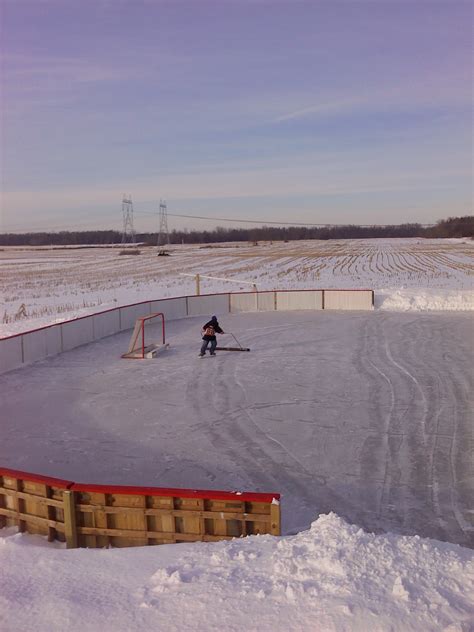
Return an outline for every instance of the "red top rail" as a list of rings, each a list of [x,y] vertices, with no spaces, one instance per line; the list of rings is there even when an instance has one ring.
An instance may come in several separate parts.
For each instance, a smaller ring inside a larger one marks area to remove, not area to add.
[[[240,501],[270,503],[274,500],[280,500],[280,493],[268,493],[212,490],[148,487],[86,484],[74,483],[71,488],[74,491],[83,492],[112,494],[157,496],[204,499]]]
[[[0,468],[0,476],[7,476],[17,479],[39,483],[54,487],[80,492],[126,495],[157,496],[204,499],[270,503],[274,500],[280,501],[280,493],[268,493],[250,492],[172,488],[128,486],[76,483],[67,480],[44,476],[6,468]]]
[[[47,485],[51,487],[56,487],[65,489],[69,489],[74,483],[73,481],[44,476],[6,468],[0,468],[0,476],[5,476],[13,478]]]

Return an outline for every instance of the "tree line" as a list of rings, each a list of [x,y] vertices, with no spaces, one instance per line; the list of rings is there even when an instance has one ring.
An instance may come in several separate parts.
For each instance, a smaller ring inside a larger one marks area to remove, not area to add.
[[[390,226],[369,226],[351,225],[320,227],[290,226],[286,227],[266,226],[251,228],[231,228],[217,227],[212,230],[171,230],[170,235],[170,244],[204,244],[230,242],[286,241],[316,239],[320,240],[339,239],[402,238],[447,238],[474,237],[474,216],[452,217],[438,221],[435,225],[427,227],[417,223],[408,223]],[[111,230],[79,231],[8,233],[0,234],[0,246],[75,246],[121,244],[122,232]],[[156,246],[158,234],[153,232],[137,233],[136,242]]]

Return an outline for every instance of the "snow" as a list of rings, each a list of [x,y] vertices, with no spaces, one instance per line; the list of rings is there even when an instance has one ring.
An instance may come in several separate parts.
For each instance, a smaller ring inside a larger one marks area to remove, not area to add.
[[[223,327],[252,349],[250,353],[219,353],[213,362],[201,364],[197,357],[202,319],[187,319],[167,324],[169,349],[154,361],[126,361],[119,358],[129,342],[127,332],[0,376],[2,403],[1,466],[85,482],[281,492],[283,537],[257,536],[213,544],[202,543],[129,549],[75,550],[9,528],[0,530],[0,629],[4,632],[113,632],[136,630],[252,630],[469,632],[474,622],[474,554],[472,446],[472,375],[473,242],[464,240],[357,240],[340,242],[297,242],[253,246],[229,244],[221,248],[174,247],[171,257],[159,258],[151,250],[129,259],[108,248],[60,251],[7,249],[0,253],[2,310],[8,318],[25,302],[29,318],[4,322],[1,336],[121,304],[194,293],[194,283],[178,272],[201,273],[257,282],[258,289],[373,287],[376,291],[375,312],[311,312],[231,314],[221,318]],[[239,290],[238,284],[202,281],[203,292]]]
[[[156,248],[141,248],[141,255],[132,257],[120,256],[116,248],[55,249],[29,249],[7,248],[0,252],[0,311],[3,316],[0,331],[2,337],[30,329],[130,303],[196,293],[194,280],[180,273],[207,275],[241,280],[257,285],[258,290],[313,288],[339,289],[368,287],[375,290],[377,308],[399,311],[440,310],[474,310],[473,272],[474,242],[466,240],[379,239],[333,241],[263,242],[256,246],[243,243],[223,244],[219,247],[171,246],[169,257],[157,257]],[[202,278],[201,293],[247,290],[250,285]],[[15,316],[23,303],[26,307],[28,318]]]
[[[77,632],[128,632],[132,630],[166,630],[170,632],[222,630],[238,631],[245,630],[276,631],[298,630],[404,632],[465,632],[470,630],[474,614],[474,558],[472,551],[458,546],[415,537],[370,534],[332,514],[318,516],[307,531],[287,537],[256,536],[213,544],[197,543],[130,549],[96,550],[66,550],[57,546],[46,549],[41,538],[4,531],[0,539],[1,624],[3,632]]]
[[[440,289],[436,290],[410,289],[393,289],[391,290],[379,290],[375,296],[375,308],[385,310],[405,312],[410,311],[414,312],[427,311],[470,311],[474,310],[474,292],[471,290],[447,290]]]

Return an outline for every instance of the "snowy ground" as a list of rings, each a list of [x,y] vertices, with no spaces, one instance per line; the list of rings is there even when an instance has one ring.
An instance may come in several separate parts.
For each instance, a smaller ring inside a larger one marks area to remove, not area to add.
[[[215,632],[219,631],[302,632],[471,632],[474,613],[474,561],[471,549],[414,537],[368,534],[332,515],[320,516],[306,532],[283,538],[257,536],[209,545],[204,543],[171,545],[135,549],[85,550],[44,549],[45,544],[38,536],[0,534],[0,628],[5,632],[120,632],[143,630],[161,632]]]
[[[255,283],[259,289],[334,288],[368,287],[376,290],[376,308],[398,311],[441,310],[474,310],[473,276],[474,268],[474,241],[468,240],[390,239],[379,240],[309,241],[262,243],[256,246],[243,243],[186,246],[171,246],[169,257],[157,257],[156,248],[142,248],[139,256],[120,256],[118,248],[36,249],[4,248],[0,253],[0,337],[103,309],[145,300],[195,293],[195,282],[181,273],[210,275]],[[249,290],[251,285],[202,279],[201,292]],[[23,304],[26,308],[27,318],[19,311]]]

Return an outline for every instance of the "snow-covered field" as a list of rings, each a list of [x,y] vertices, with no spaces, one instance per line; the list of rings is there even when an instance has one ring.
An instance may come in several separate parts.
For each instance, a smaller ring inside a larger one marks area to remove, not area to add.
[[[178,272],[207,274],[254,281],[260,289],[307,287],[375,287],[377,310],[368,313],[314,312],[231,314],[221,324],[252,349],[248,354],[221,353],[215,358],[197,359],[201,319],[169,322],[169,351],[155,361],[137,362],[118,359],[130,334],[124,333],[1,376],[2,409],[0,463],[4,466],[86,482],[281,491],[284,537],[259,536],[228,542],[115,550],[71,550],[7,529],[0,531],[0,630],[7,632],[178,630],[415,631],[469,632],[474,629],[473,476],[472,443],[472,314],[454,312],[472,309],[473,242],[410,240],[312,242],[216,248],[174,247],[170,257],[156,257],[156,251],[128,257],[105,249],[1,252],[7,319],[24,303],[30,317],[4,323],[3,334],[114,305],[195,292],[193,282]],[[203,280],[202,292],[239,289],[239,285]]]
[[[259,289],[326,288],[354,288],[367,287],[376,290],[376,307],[389,310],[474,310],[473,274],[474,268],[474,242],[467,240],[392,239],[388,240],[370,240],[262,242],[255,246],[244,243],[220,244],[209,246],[171,246],[169,257],[157,257],[156,248],[143,248],[138,256],[121,256],[119,248],[44,249],[6,248],[0,251],[0,335],[4,336],[98,310],[145,300],[195,293],[194,280],[179,273],[210,275],[255,283]],[[203,279],[201,292],[249,290],[250,285]],[[18,311],[24,303],[27,317]]]

